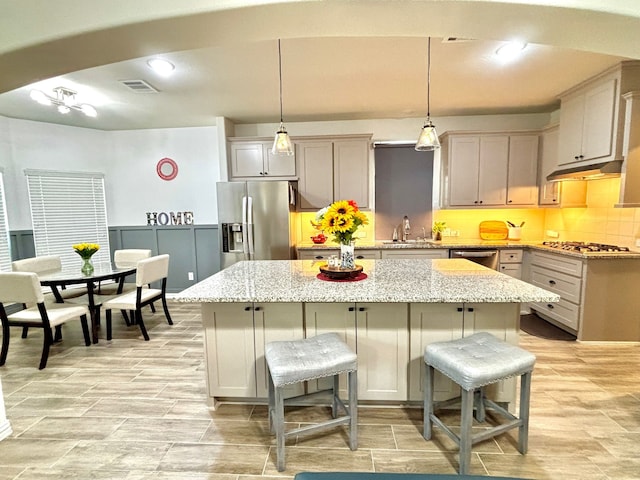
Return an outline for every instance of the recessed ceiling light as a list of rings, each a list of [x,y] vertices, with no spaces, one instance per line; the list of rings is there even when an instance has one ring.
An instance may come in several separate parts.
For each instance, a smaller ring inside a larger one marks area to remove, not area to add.
[[[497,49],[495,53],[500,59],[505,60],[511,60],[515,58],[520,55],[527,45],[526,43],[518,41],[512,41],[504,44]]]
[[[176,67],[170,62],[166,60],[158,58],[153,58],[155,59],[150,59],[147,63],[155,72],[161,75],[166,76],[171,74]]]

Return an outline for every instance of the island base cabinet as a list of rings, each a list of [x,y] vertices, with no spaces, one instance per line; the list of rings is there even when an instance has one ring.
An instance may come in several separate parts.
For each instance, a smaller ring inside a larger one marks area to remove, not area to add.
[[[306,338],[330,332],[337,333],[348,346],[355,352],[357,351],[356,344],[356,318],[355,307],[353,303],[305,303]],[[307,391],[310,393],[331,388],[332,377],[307,382]],[[342,398],[347,398],[348,392],[346,375],[342,375],[340,379],[340,394]]]
[[[202,319],[204,330],[204,343],[207,373],[207,384],[209,397],[227,396],[232,397],[256,397],[254,329],[253,313],[249,304],[235,303],[227,303],[212,304],[202,304]]]
[[[275,341],[288,341],[304,339],[303,316],[303,309],[301,303],[267,303],[254,306],[253,312],[255,331],[255,343],[256,361],[255,365],[257,385],[257,397],[268,399],[268,370],[265,357],[266,344]],[[287,387],[284,394],[286,398],[302,395],[304,391],[304,386],[301,382]]]
[[[485,303],[445,304],[428,303],[424,304],[410,304],[411,357],[409,371],[410,384],[409,401],[423,401],[424,383],[424,352],[427,345],[435,342],[455,340],[482,331],[491,333],[501,340],[517,345],[519,329],[519,303]],[[506,403],[514,403],[516,393],[516,379],[508,379],[487,387],[487,395],[495,401]],[[459,396],[459,387],[449,379],[436,372],[435,383],[435,401],[441,401]]]
[[[408,305],[403,303],[393,304],[367,303],[358,303],[356,315],[357,336],[358,372],[358,399],[363,400],[406,401],[408,393],[409,333],[408,326]]]

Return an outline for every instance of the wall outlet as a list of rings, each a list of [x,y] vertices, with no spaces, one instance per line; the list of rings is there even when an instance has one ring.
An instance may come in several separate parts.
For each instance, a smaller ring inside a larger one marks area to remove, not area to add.
[[[557,231],[551,230],[547,230],[545,235],[551,238],[559,238],[559,234]]]
[[[194,279],[194,273],[192,272],[188,272],[188,280],[193,281]]]
[[[639,238],[635,240],[635,245],[636,247],[640,247],[640,238]]]

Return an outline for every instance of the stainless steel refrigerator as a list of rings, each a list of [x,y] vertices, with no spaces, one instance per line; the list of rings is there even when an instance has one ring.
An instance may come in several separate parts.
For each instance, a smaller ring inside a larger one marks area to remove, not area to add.
[[[294,253],[295,235],[294,218],[291,214],[295,209],[297,186],[296,182],[280,181],[249,181],[245,182],[217,182],[218,223],[219,223],[221,254],[221,268],[225,268],[241,260],[270,260],[295,258]]]

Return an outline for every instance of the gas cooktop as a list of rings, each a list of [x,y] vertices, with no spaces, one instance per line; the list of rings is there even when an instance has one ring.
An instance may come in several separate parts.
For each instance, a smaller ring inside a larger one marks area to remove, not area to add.
[[[555,248],[564,250],[584,253],[595,252],[629,252],[630,248],[620,246],[596,243],[592,243],[569,241],[544,241],[543,245],[551,248]]]

